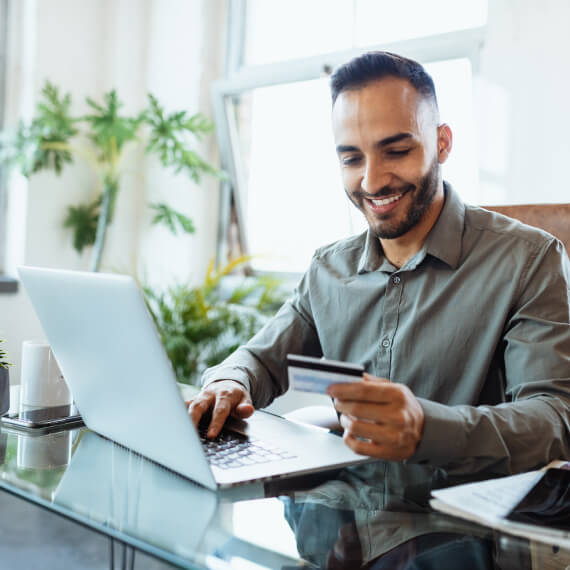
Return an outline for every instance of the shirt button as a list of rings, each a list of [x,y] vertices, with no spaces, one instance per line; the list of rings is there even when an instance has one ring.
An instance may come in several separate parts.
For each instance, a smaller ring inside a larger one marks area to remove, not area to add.
[[[382,341],[382,345],[384,348],[388,348],[390,346],[390,342],[387,338]]]
[[[397,276],[397,275],[392,278],[392,282],[397,285],[398,284],[402,281],[401,280],[400,276]]]

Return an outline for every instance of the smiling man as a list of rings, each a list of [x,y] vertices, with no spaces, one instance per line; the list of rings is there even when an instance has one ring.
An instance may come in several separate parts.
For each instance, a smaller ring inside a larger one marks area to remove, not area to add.
[[[340,70],[333,80],[333,128],[345,189],[350,200],[363,212],[371,229],[382,242],[385,255],[399,267],[418,250],[438,217],[445,201],[440,167],[450,152],[452,139],[449,127],[439,123],[439,115],[434,91],[426,95],[416,89],[408,80],[397,77],[389,77],[336,93],[335,82],[340,83]],[[430,88],[429,76],[425,75],[426,90]]]
[[[361,382],[328,387],[343,426],[345,443],[359,453],[387,460],[402,460],[457,469],[462,472],[488,469],[501,474],[530,469],[556,458],[569,458],[570,404],[570,265],[562,244],[550,235],[491,212],[464,204],[449,184],[442,182],[441,167],[452,149],[452,130],[440,121],[434,83],[419,63],[386,52],[372,52],[359,57],[338,68],[331,78],[333,132],[347,198],[364,214],[370,228],[366,233],[319,248],[293,296],[263,330],[220,365],[206,371],[203,391],[190,403],[189,412],[196,424],[207,410],[214,410],[208,434],[215,437],[229,414],[245,418],[287,389],[286,353],[297,353],[363,363],[368,371]]]

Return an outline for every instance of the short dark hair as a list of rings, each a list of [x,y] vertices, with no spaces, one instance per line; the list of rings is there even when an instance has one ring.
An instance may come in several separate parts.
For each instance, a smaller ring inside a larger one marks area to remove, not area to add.
[[[382,51],[372,51],[359,56],[342,65],[335,70],[330,79],[330,87],[333,105],[341,91],[360,88],[373,81],[389,77],[395,77],[405,79],[422,95],[428,99],[432,100],[437,110],[437,99],[433,80],[420,63],[393,53]]]

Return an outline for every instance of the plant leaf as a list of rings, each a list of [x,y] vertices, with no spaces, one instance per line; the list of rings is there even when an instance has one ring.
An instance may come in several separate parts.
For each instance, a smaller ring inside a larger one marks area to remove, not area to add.
[[[78,133],[75,127],[76,120],[70,116],[71,98],[70,94],[60,95],[58,88],[48,81],[43,87],[33,120],[28,124],[21,121],[13,139],[4,143],[2,153],[2,161],[19,166],[22,174],[28,177],[32,174],[44,169],[51,169],[60,174],[65,164],[72,162],[72,155],[68,146],[69,140]],[[56,148],[48,148],[52,143],[58,143]]]
[[[165,203],[155,203],[148,206],[156,212],[152,220],[152,225],[161,224],[165,225],[174,235],[177,235],[179,229],[184,233],[195,233],[195,228],[192,220],[180,212],[173,209]]]
[[[100,160],[113,163],[126,143],[135,139],[142,119],[141,117],[125,117],[118,114],[122,106],[114,89],[103,95],[103,105],[97,103],[91,98],[86,99],[87,103],[94,112],[81,118],[91,126],[92,133],[90,138],[100,151]]]
[[[1,348],[0,349],[0,368],[2,368],[7,369],[8,367],[13,365],[13,364],[7,361],[6,358],[7,355],[5,351]],[[2,339],[0,339],[0,343],[6,342]]]
[[[184,171],[198,184],[201,174],[205,173],[217,176],[223,177],[224,175],[199,156],[191,147],[190,142],[192,137],[200,140],[203,135],[210,132],[213,127],[212,122],[200,113],[187,117],[186,111],[179,111],[167,114],[153,95],[148,94],[149,104],[143,116],[145,121],[151,128],[146,149],[147,153],[156,153],[165,167],[173,167],[176,173]]]
[[[94,244],[95,240],[101,200],[99,196],[94,202],[75,206],[68,206],[67,213],[63,223],[64,227],[72,230],[73,236],[73,246],[79,254],[85,247]]]

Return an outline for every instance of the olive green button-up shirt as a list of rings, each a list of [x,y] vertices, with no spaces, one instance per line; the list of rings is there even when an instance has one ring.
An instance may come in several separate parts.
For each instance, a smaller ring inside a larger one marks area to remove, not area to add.
[[[464,204],[447,183],[444,208],[420,251],[398,270],[385,257],[379,240],[370,232],[318,249],[291,299],[285,303],[276,316],[249,342],[221,364],[205,372],[204,384],[224,378],[237,380],[247,386],[257,407],[264,407],[288,388],[286,353],[298,353],[364,364],[369,373],[407,385],[419,399],[425,414],[423,437],[411,461],[466,472],[490,469],[501,474],[527,470],[556,458],[570,458],[570,262],[562,244],[550,235],[490,211]]]

